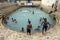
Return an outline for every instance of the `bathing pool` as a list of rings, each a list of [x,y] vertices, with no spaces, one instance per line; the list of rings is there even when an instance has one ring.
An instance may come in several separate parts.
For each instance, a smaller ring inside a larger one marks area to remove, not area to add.
[[[51,25],[52,27],[55,23],[55,22],[51,16],[45,12],[36,7],[22,7],[13,12],[9,15],[6,17],[9,17],[9,20],[6,19],[8,23],[6,24],[8,28],[13,29],[11,30],[21,31],[22,26],[23,27],[25,32],[26,32],[26,28],[28,23],[28,19],[30,19],[32,26],[32,32],[37,32],[33,29],[36,29],[38,25],[39,25],[42,30],[42,27],[44,26],[41,25],[40,18],[44,18],[42,17],[47,18],[47,20]],[[11,18],[16,19],[17,23],[16,23],[11,20],[13,19]],[[33,15],[33,13],[34,13],[34,14]]]

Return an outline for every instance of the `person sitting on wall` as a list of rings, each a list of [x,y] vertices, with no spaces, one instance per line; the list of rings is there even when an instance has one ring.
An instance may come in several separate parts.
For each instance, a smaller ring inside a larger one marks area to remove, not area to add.
[[[57,11],[57,6],[55,6],[55,11]]]
[[[54,6],[55,6],[53,2],[52,7],[52,8],[49,13],[49,14],[53,13],[55,9]]]
[[[53,13],[52,9],[49,13],[49,14]]]
[[[52,5],[52,9],[54,6],[54,2]]]
[[[56,20],[56,18],[54,14],[53,16],[53,20],[57,21]]]

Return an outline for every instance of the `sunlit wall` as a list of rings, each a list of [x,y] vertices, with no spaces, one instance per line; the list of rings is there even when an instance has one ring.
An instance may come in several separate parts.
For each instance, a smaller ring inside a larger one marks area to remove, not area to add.
[[[42,0],[42,4],[47,6],[51,6],[54,2],[55,3],[56,0]]]

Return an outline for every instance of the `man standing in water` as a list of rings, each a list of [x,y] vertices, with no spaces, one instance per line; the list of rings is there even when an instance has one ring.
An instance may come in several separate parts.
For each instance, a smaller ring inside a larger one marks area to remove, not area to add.
[[[31,13],[34,14],[34,11]]]
[[[28,22],[27,29],[27,34],[31,35],[31,30],[32,26],[31,22]]]
[[[46,32],[48,28],[48,25],[50,25],[49,22],[48,23],[46,17],[42,23],[43,24],[42,33],[43,35],[45,30],[45,32]]]

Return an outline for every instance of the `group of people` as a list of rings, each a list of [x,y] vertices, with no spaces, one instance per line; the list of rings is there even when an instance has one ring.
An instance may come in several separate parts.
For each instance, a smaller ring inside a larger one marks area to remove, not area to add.
[[[9,17],[3,16],[2,15],[2,20],[5,20],[3,22],[7,24],[8,23],[7,20],[9,20]],[[11,18],[12,22],[17,23],[17,20],[13,18]]]
[[[54,3],[52,4],[52,8],[50,12],[48,13],[50,14],[56,11],[57,11],[57,7],[58,1],[56,1],[54,5]]]
[[[40,18],[41,25],[43,26],[42,30],[42,34],[44,34],[45,31],[46,33],[47,29],[51,28],[49,27],[50,25],[48,21],[47,23],[47,18],[46,18],[42,17],[44,18]],[[27,34],[31,35],[31,31],[32,27],[31,21],[32,20],[28,19],[27,30]],[[5,22],[7,24],[6,18],[7,19],[9,20],[9,17],[4,18],[3,16],[4,23]],[[38,30],[39,32],[40,28],[40,27],[39,24],[35,30]],[[12,21],[16,23],[17,23],[16,19],[13,19],[12,17]],[[24,30],[23,26],[21,31],[25,31]],[[55,19],[55,18],[54,17],[54,19]]]
[[[12,17],[12,22],[18,23],[17,22],[17,20],[13,18]]]
[[[49,21],[48,23],[46,18],[43,18],[43,20],[41,19],[39,20],[43,22],[41,23],[43,26],[42,30],[42,34],[44,34],[44,32],[46,32],[50,27]],[[28,18],[27,30],[27,34],[31,35],[31,32],[32,26],[31,22]],[[36,29],[36,30],[40,30],[40,26],[39,25]]]
[[[9,23],[6,21],[10,19],[8,18],[10,17],[2,16],[2,17],[2,22],[7,23],[5,24]],[[7,19],[7,20],[6,20],[6,19]]]

